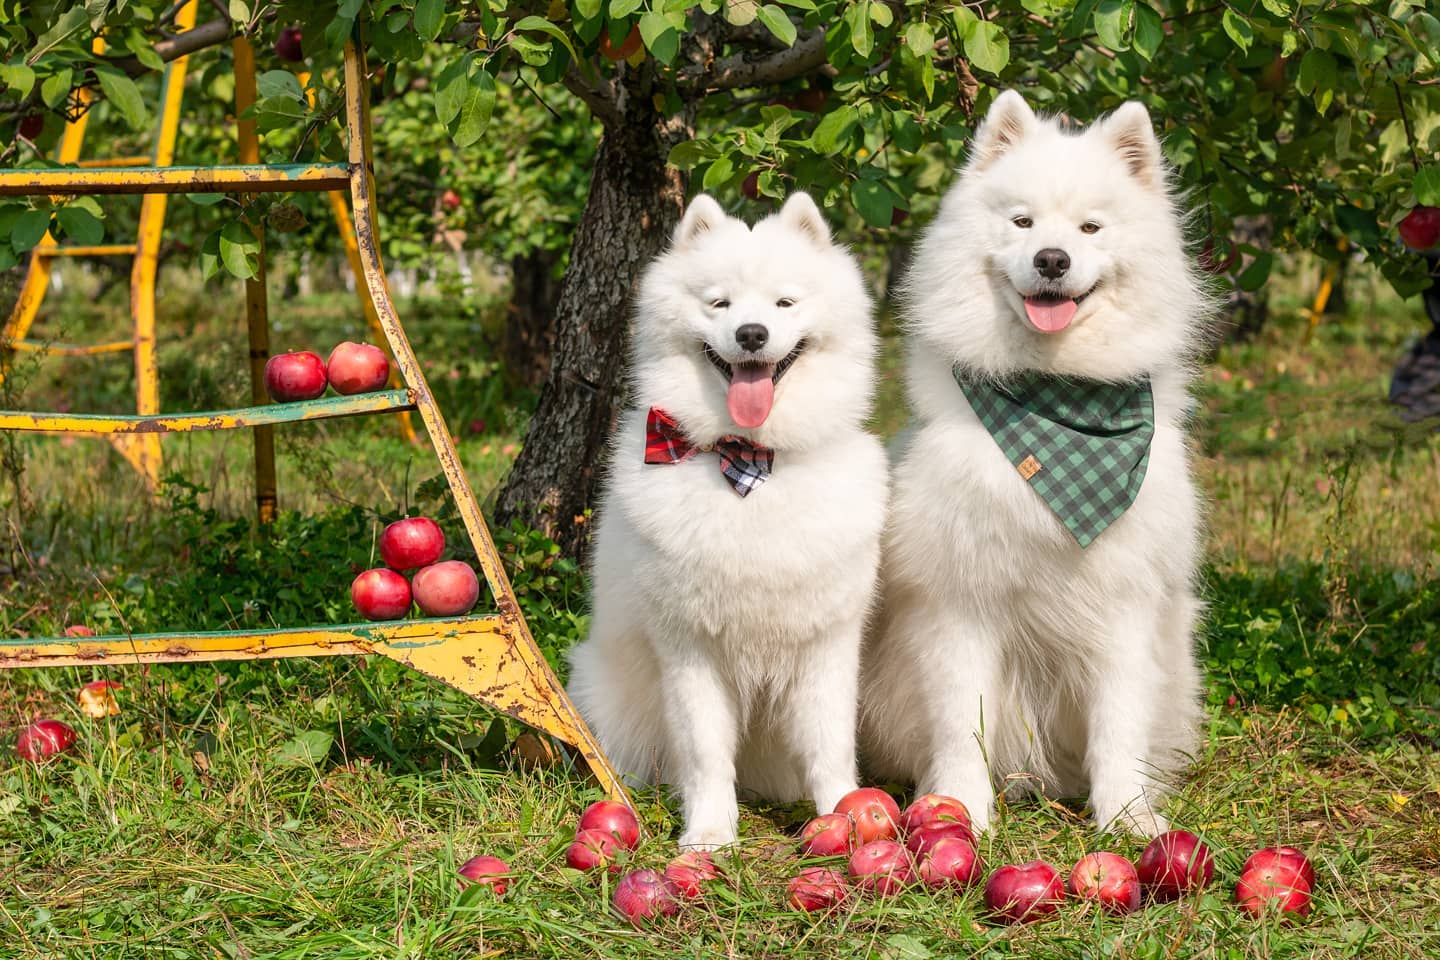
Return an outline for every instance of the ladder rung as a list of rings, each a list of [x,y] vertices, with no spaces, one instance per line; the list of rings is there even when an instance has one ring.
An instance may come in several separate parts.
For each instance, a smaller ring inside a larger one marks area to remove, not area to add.
[[[146,165],[153,163],[153,157],[147,155],[143,156],[101,158],[87,159],[78,161],[78,166],[85,168],[130,167]]]
[[[357,654],[374,652],[377,646],[406,650],[461,640],[465,650],[477,650],[486,640],[479,634],[505,635],[507,628],[500,616],[489,615],[452,618],[438,618],[253,631],[226,631],[59,638],[0,639],[0,668],[10,668],[103,662],[111,659],[121,662],[163,662]]]
[[[69,356],[83,356],[133,350],[134,344],[133,340],[107,342],[90,345],[76,345],[33,340],[13,340],[5,344],[12,350]]]
[[[34,248],[36,256],[53,257],[95,257],[116,256],[133,254],[137,249],[137,244],[112,244],[114,245],[72,246],[42,246]]]
[[[18,196],[68,194],[114,194],[326,191],[345,188],[349,183],[350,168],[348,163],[322,163],[318,164],[273,164],[210,166],[149,166],[115,170],[70,168],[38,168],[0,172],[0,196]]]
[[[233,429],[280,423],[326,419],[383,412],[416,409],[408,391],[401,389],[338,397],[326,397],[314,400],[191,414],[123,415],[71,414],[0,411],[0,429],[17,431],[108,434],[135,434],[181,432]]]

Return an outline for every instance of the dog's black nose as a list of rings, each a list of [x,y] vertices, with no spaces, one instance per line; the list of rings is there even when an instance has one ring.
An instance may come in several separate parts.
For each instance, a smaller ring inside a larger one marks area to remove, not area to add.
[[[768,341],[768,330],[764,325],[756,323],[749,323],[740,326],[735,333],[735,340],[745,351],[754,352],[763,348]]]
[[[1055,248],[1047,248],[1039,251],[1035,256],[1033,262],[1034,266],[1041,275],[1048,279],[1057,279],[1063,276],[1068,270],[1070,266],[1070,259],[1065,251]]]

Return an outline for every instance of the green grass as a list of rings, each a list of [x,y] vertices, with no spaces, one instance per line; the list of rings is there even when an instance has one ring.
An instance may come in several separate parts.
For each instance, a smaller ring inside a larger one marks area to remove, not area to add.
[[[1420,321],[1418,308],[1375,297],[1367,280],[1351,288],[1352,316],[1323,326],[1308,345],[1293,306],[1304,293],[1303,276],[1261,342],[1225,349],[1203,382],[1196,469],[1213,498],[1205,658],[1210,679],[1207,741],[1169,812],[1220,850],[1219,879],[1203,897],[1118,920],[1068,905],[1056,922],[1013,930],[986,924],[976,893],[855,900],[830,917],[802,918],[783,908],[784,883],[796,868],[792,837],[810,810],[748,804],[727,880],[677,920],[636,932],[607,909],[609,886],[562,867],[575,815],[597,793],[563,766],[522,770],[511,746],[520,730],[452,691],[381,658],[0,672],[0,742],[39,714],[67,719],[81,734],[75,751],[39,769],[0,751],[0,958],[750,957],[1325,958],[1409,958],[1440,955],[1440,773],[1434,759],[1440,703],[1440,584],[1433,572],[1440,502],[1437,443],[1427,431],[1402,429],[1383,405],[1384,375]],[[432,462],[379,420],[301,426],[280,431],[283,519],[269,538],[251,529],[248,440],[242,433],[166,439],[167,467],[189,479],[155,502],[101,442],[27,437],[20,446],[26,507],[5,504],[13,572],[0,590],[0,627],[9,636],[48,635],[75,621],[131,631],[348,621],[349,570],[370,563],[379,526],[408,505],[437,515],[459,536]],[[497,485],[524,426],[479,345],[491,319],[433,303],[402,306],[422,359],[447,358],[430,369],[473,484],[483,493]],[[170,315],[206,317],[161,354],[169,409],[228,406],[245,392],[240,314],[213,317],[215,295],[173,284]],[[578,570],[528,530],[498,531],[529,620],[552,663],[585,628],[584,584]],[[1296,926],[1244,921],[1228,903],[1237,867],[1250,848],[1279,841],[1309,848],[1321,876],[1314,917]],[[992,863],[1041,857],[1063,865],[1098,847],[1138,855],[1133,839],[1095,834],[1079,805],[1030,801],[1009,804],[981,852]],[[124,409],[128,389],[122,362],[61,360],[34,369],[21,398],[29,408]],[[338,292],[286,303],[277,296],[277,349],[319,347],[363,333]],[[480,851],[509,858],[519,876],[503,900],[458,887],[455,865]],[[673,855],[674,806],[664,794],[638,797],[649,834],[634,862],[657,867]],[[69,341],[115,331],[116,304],[64,297]],[[72,696],[85,680],[119,679],[121,714],[100,722],[80,715]],[[891,380],[876,422],[888,431],[904,420]]]

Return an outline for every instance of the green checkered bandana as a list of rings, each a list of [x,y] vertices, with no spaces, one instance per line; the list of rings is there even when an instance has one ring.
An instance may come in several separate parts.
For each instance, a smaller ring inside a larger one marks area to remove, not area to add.
[[[1019,473],[1054,512],[1084,549],[1134,502],[1144,478],[1155,427],[1152,391],[1148,378],[1122,383],[1072,379],[1029,372],[998,383],[968,374],[957,366],[953,374],[978,417]]]

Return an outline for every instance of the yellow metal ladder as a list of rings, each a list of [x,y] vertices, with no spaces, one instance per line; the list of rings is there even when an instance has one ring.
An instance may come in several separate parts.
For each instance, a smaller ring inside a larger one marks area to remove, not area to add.
[[[398,411],[416,411],[423,422],[493,598],[494,614],[270,630],[173,633],[75,638],[0,639],[0,669],[106,663],[123,664],[376,654],[401,662],[572,746],[611,797],[629,802],[618,777],[534,643],[477,502],[460,465],[453,442],[390,299],[377,239],[371,159],[371,128],[363,44],[353,40],[345,45],[344,70],[348,156],[345,162],[274,165],[251,162],[225,166],[84,167],[0,172],[0,196],[139,194],[162,200],[170,193],[348,191],[353,210],[354,248],[365,292],[398,368],[401,387],[380,392],[279,404],[266,403],[257,383],[254,407],[198,413],[163,414],[154,409],[128,416],[0,411],[0,430],[87,433],[144,440],[169,432],[246,428],[261,431],[282,423]],[[251,283],[246,299],[262,298],[249,313],[253,357],[259,340],[267,337],[262,286]],[[139,247],[159,238],[142,230]]]

